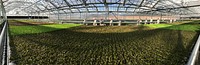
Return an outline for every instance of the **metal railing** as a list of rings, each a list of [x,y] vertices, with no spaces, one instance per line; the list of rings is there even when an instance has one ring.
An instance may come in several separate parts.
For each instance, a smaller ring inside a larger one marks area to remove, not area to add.
[[[198,58],[199,53],[200,41],[200,34],[198,38],[198,39],[193,49],[188,62],[187,61],[187,65],[195,65],[196,61],[199,61],[197,60]]]
[[[10,51],[9,41],[8,26],[7,18],[5,9],[3,3],[5,2],[1,0],[0,1],[0,17],[1,15],[0,20],[0,24],[1,22],[0,27],[0,65],[9,65]]]
[[[9,64],[10,52],[9,40],[8,31],[8,24],[6,21],[4,22],[0,25],[4,27],[1,27],[2,31],[1,29],[0,40],[0,64],[3,65],[8,65]]]

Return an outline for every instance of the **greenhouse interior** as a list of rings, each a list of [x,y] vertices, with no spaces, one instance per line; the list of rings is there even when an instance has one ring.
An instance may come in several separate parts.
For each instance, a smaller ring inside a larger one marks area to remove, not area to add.
[[[200,65],[200,58],[199,54],[200,38],[199,34],[200,30],[200,0],[0,0],[0,16],[1,14],[0,23],[1,21],[0,28],[0,64],[3,65]]]

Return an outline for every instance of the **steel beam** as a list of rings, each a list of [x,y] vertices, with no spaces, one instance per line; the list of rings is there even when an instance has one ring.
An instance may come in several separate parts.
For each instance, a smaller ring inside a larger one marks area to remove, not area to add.
[[[25,3],[29,4],[33,4],[33,2],[20,1],[10,1],[12,2],[7,2],[9,3],[5,4],[5,7],[12,4],[13,3],[20,3],[21,5],[21,3],[25,4]]]
[[[94,11],[90,11],[90,13],[106,13],[108,11],[97,11],[99,12]],[[112,13],[116,13],[120,12],[124,13],[126,12],[122,11],[109,11],[110,13],[114,12]],[[127,11],[126,13],[133,13],[132,11]],[[81,13],[87,13],[87,11],[82,11]],[[73,12],[75,13],[79,13],[81,12]],[[71,12],[66,12],[69,13]],[[63,14],[64,14],[64,13],[63,12]],[[141,13],[140,12],[140,14],[141,14]]]
[[[69,2],[67,0],[63,0],[67,5],[68,6],[71,13],[73,13],[72,9],[71,11],[71,6]]]
[[[200,5],[193,5],[189,6],[184,6],[171,8],[159,9],[153,10],[151,11],[155,11],[166,10],[172,10],[176,9],[187,8],[196,7],[200,7]]]
[[[35,7],[41,11],[42,11],[42,9],[35,5]]]
[[[86,7],[87,5],[86,0],[82,0],[82,2]]]
[[[172,1],[173,0],[167,0],[170,2],[178,6],[184,6],[179,4],[178,4]],[[187,10],[191,12],[194,12],[192,11],[187,8],[184,8]]]
[[[126,2],[126,0],[123,0],[123,6],[125,6]]]
[[[24,8],[25,9],[30,7],[36,4],[41,1],[43,0],[38,0],[38,1]],[[22,10],[23,10],[23,9],[22,8]]]
[[[139,5],[138,7],[141,7],[144,1],[145,0],[142,0]]]
[[[123,4],[121,3],[107,3],[109,2],[105,3],[108,5],[111,5],[114,4],[112,5],[117,4]],[[105,4],[103,3],[87,3],[87,5],[98,4]],[[85,4],[74,4],[76,5],[71,5],[71,7],[74,6],[81,6]],[[138,6],[140,5],[134,4],[129,4],[127,3],[126,5]],[[146,6],[145,5],[142,7],[152,8],[150,6]],[[64,7],[68,7],[66,6],[61,6]]]
[[[98,11],[98,7],[93,4],[93,5],[96,9],[97,13]]]
[[[109,8],[106,0],[103,0],[103,3],[105,7],[106,11],[110,12],[109,11]]]
[[[68,8],[64,7],[59,7],[59,9],[73,9],[82,8],[86,8],[84,7],[75,7],[71,8],[67,7]],[[135,7],[130,7],[118,6],[108,6],[110,7],[123,8],[137,8]],[[97,6],[99,7],[95,6],[87,6],[87,8],[92,8],[97,7],[95,8],[101,7],[105,7],[103,6]],[[142,8],[140,9],[148,10],[150,9],[146,9]],[[57,8],[53,8],[51,9],[55,9]],[[119,3],[119,5],[120,5],[120,4]]]
[[[88,11],[86,0],[81,0],[87,11],[89,12],[89,9]]]
[[[49,3],[53,5],[57,10],[60,10],[59,7],[58,8],[55,4],[50,1]],[[66,13],[64,14],[68,14],[63,10],[62,11]]]
[[[117,9],[118,12],[119,10],[120,4],[118,4]]]
[[[134,9],[133,13],[137,10],[135,9],[139,9],[142,5],[144,1],[145,0],[142,0],[138,6],[138,7]]]
[[[153,8],[157,5],[160,0],[157,0],[155,4],[152,4],[154,5],[150,8]]]

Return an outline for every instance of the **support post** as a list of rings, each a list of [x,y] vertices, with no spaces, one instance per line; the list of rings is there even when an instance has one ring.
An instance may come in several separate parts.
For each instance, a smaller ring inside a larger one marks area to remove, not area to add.
[[[174,22],[176,22],[176,19],[174,19]]]
[[[139,26],[142,22],[142,21],[140,18],[139,22]]]
[[[111,18],[110,22],[110,26],[113,26],[113,20]]]
[[[151,17],[150,22],[151,25],[153,21],[153,20]]]
[[[100,24],[98,25],[102,26],[103,20],[101,19],[99,20]]]
[[[140,19],[138,20],[137,21],[137,25],[141,25],[139,24],[143,21]]]
[[[71,22],[71,13],[69,13],[69,19]]]
[[[119,26],[121,26],[121,22],[122,23],[120,19],[118,25]]]
[[[86,19],[83,20],[83,25],[88,25],[86,23]]]
[[[157,23],[158,25],[160,22],[160,18],[158,18]]]
[[[147,24],[147,21],[149,20],[146,19],[144,24]]]
[[[93,26],[97,26],[97,20],[95,19],[93,23]]]
[[[174,20],[170,19],[170,23],[174,22],[172,21]]]
[[[1,60],[0,58],[0,64],[3,65],[8,65],[10,61],[10,49],[9,40],[8,27],[8,23],[6,13],[6,11],[4,7],[6,6],[3,5],[3,1],[1,0],[0,1],[0,13],[2,14],[0,14],[2,17],[1,16],[1,21],[0,21],[3,26],[2,28],[1,26],[2,30],[0,34],[0,45],[1,43],[0,48],[1,48],[0,51],[0,56]]]

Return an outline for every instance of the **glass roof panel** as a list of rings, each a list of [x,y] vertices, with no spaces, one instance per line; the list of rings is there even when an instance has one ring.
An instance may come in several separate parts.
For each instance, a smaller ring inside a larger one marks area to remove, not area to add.
[[[89,11],[90,13],[95,12],[117,12],[119,13],[125,11],[123,12],[131,11],[131,15],[133,13],[137,13],[138,11],[143,12],[152,12],[165,13],[167,12],[172,14],[177,13],[177,14],[181,14],[180,11],[187,13],[200,13],[200,4],[199,6],[200,1],[198,0],[9,0],[6,2],[4,2],[5,8],[8,13],[17,13],[14,11],[21,11],[32,13],[40,11],[43,12],[53,11],[62,10],[66,11],[66,13],[72,13],[77,12],[75,13],[85,12]],[[33,11],[28,11],[31,10]]]

